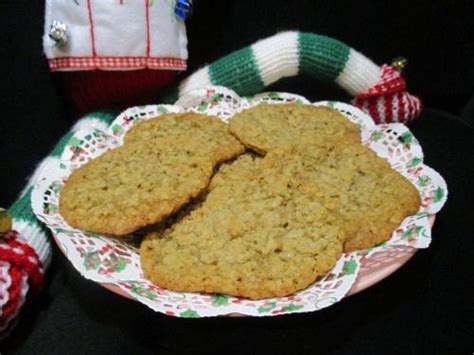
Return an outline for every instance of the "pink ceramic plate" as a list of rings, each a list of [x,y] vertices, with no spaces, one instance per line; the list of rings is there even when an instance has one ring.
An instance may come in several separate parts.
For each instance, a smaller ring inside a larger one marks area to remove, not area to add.
[[[415,248],[399,246],[391,249],[377,252],[372,254],[368,258],[364,257],[361,260],[361,267],[356,281],[345,297],[353,295],[368,288],[386,278],[400,268],[414,256],[417,251]],[[433,226],[435,219],[435,215],[429,216],[429,222],[431,227]]]
[[[400,268],[412,258],[418,250],[410,247],[404,247],[400,246],[389,251],[386,250],[377,252],[372,254],[368,258],[364,257],[361,260],[361,265],[357,279],[347,294],[346,297],[353,295],[366,289],[386,278]],[[127,293],[116,285],[109,283],[98,283],[98,284],[118,295],[139,302]],[[58,242],[55,235],[53,235],[57,244],[66,257],[68,256],[64,251],[62,244]],[[435,215],[431,215],[429,219],[430,226],[433,226],[435,219]]]

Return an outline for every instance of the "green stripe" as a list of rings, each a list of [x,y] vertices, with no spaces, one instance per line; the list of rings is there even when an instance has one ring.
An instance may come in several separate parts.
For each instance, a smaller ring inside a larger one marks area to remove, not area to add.
[[[9,211],[14,218],[18,218],[24,213],[28,214],[33,213],[30,202],[31,200],[31,196],[33,187],[29,187],[25,193],[18,199],[17,199],[9,209]]]
[[[225,86],[235,91],[240,95],[249,95],[254,94],[260,91],[264,88],[264,84],[260,76],[259,70],[254,58],[254,55],[251,47],[245,47],[222,58],[213,63],[209,67],[209,73],[211,84]]]
[[[350,47],[340,41],[324,36],[308,33],[300,32],[298,36],[300,63],[300,72],[314,76],[323,81],[334,81],[344,68],[349,57]]]
[[[32,187],[29,187],[25,193],[13,203],[9,210],[12,215],[15,219],[22,220],[33,226],[37,227],[46,232],[46,230],[42,223],[38,221],[31,207],[31,201]],[[117,111],[111,110],[103,110],[88,114],[81,118],[81,120],[97,120],[109,125],[117,116]],[[62,137],[50,153],[50,156],[55,157],[60,157],[68,143],[74,135],[75,131],[71,130]]]
[[[54,148],[50,154],[50,156],[55,157],[60,157],[65,147],[74,134],[75,132],[73,131],[71,131],[69,132],[63,136]]]
[[[103,111],[98,111],[90,113],[82,117],[81,120],[97,120],[102,122],[106,124],[110,124],[117,116],[118,112],[114,110],[101,110]],[[71,130],[62,137],[57,144],[53,149],[49,155],[55,157],[60,157],[65,147],[75,132]]]
[[[46,233],[47,231],[46,227],[37,219],[35,215],[31,206],[31,199],[33,187],[29,187],[25,193],[13,203],[9,210],[10,213],[14,219],[23,221],[34,227],[39,228]]]

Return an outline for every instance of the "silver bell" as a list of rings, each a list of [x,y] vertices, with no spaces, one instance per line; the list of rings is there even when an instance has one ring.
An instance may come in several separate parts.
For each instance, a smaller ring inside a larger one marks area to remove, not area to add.
[[[56,46],[57,45],[61,46],[64,45],[68,40],[68,27],[65,23],[58,21],[53,21],[50,27],[49,33],[48,34],[50,39],[54,41]]]

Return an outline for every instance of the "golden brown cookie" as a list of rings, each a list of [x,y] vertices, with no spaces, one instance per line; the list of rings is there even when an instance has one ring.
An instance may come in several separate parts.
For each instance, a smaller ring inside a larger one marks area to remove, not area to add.
[[[216,118],[197,114],[187,115],[182,119],[173,114],[172,119],[177,122],[173,127],[174,135],[169,132],[164,136],[144,137],[146,131],[137,127],[137,139],[126,141],[122,147],[109,151],[76,170],[70,175],[60,196],[60,213],[70,225],[91,232],[118,235],[127,234],[147,225],[156,223],[177,210],[204,190],[208,185],[216,164],[244,152],[244,147],[227,132],[227,126]],[[206,136],[202,131],[210,124],[216,136],[215,140],[211,134]],[[161,116],[160,120],[167,120],[167,116]],[[154,125],[151,119],[149,124]]]
[[[136,141],[142,141],[150,139],[154,140],[158,140],[164,145],[169,144],[178,146],[180,145],[188,147],[194,150],[199,149],[205,154],[211,154],[218,164],[219,163],[232,158],[244,151],[244,147],[239,142],[239,141],[228,132],[228,126],[223,121],[216,117],[192,112],[176,113],[165,114],[152,119],[140,122],[127,132],[124,140],[126,144]]]
[[[123,235],[134,231],[141,227],[158,222],[162,218],[172,213],[202,191],[208,185],[214,165],[212,160],[194,153],[186,154],[169,147],[161,147],[148,143],[136,142],[112,150],[83,166],[72,173],[60,195],[60,213],[70,225],[88,231],[116,235]]]
[[[244,155],[231,164],[223,166],[213,178],[206,199],[188,214],[163,233],[151,233],[142,243],[140,250],[142,268],[146,277],[159,286],[176,291],[220,293],[257,299],[284,296],[305,288],[333,268],[342,251],[342,241],[345,237],[334,215],[310,193],[306,193],[303,185],[293,183],[294,178],[293,172],[274,161],[275,166],[266,166],[262,168],[264,160]]]
[[[284,170],[291,170],[294,175],[298,177],[295,181],[302,184],[307,191],[312,191],[325,206],[339,216],[347,233],[348,238],[343,246],[346,252],[373,247],[389,239],[392,233],[406,217],[417,212],[420,205],[420,199],[418,191],[408,180],[399,173],[391,168],[390,164],[370,149],[360,144],[340,144],[324,144],[320,146],[297,146],[274,150],[265,157],[265,164],[273,166],[285,166]]]
[[[235,115],[229,122],[229,129],[244,145],[260,153],[264,154],[273,149],[289,144],[311,144],[318,142],[330,140],[335,142],[342,141],[360,142],[360,137],[356,129],[356,125],[352,123],[345,117],[337,111],[328,107],[297,104],[261,104],[243,111]]]

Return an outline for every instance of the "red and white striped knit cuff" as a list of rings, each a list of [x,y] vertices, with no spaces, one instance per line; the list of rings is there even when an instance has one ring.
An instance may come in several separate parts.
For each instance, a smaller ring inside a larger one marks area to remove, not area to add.
[[[7,235],[0,237],[0,338],[8,334],[14,323],[25,301],[27,293],[32,294],[36,293],[40,288],[43,281],[44,273],[44,269],[43,264],[37,252],[27,243],[21,240],[18,232],[12,230]]]
[[[405,80],[399,71],[388,65],[382,65],[380,71],[381,72],[379,81],[367,90],[357,95],[353,102],[354,105],[369,113],[376,123],[386,123],[399,122],[408,123],[413,119],[418,116],[421,110],[421,102],[419,98],[408,93]]]

